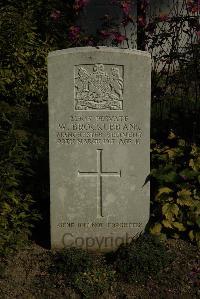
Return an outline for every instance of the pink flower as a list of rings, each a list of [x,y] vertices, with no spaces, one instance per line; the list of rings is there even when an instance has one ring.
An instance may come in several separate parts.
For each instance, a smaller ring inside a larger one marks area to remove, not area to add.
[[[145,27],[146,25],[146,21],[144,16],[139,16],[138,19],[138,23],[139,27]]]
[[[50,16],[54,21],[58,21],[60,19],[61,15],[61,11],[57,10],[53,10]]]
[[[168,20],[169,18],[167,14],[162,13],[161,15],[160,13],[159,20],[159,21],[164,22]]]
[[[149,2],[150,1],[143,0],[139,1],[141,2],[140,5],[141,12],[142,10],[145,14],[146,10],[147,6],[148,8]]]
[[[196,32],[197,38],[197,43],[200,43],[200,31],[198,31]]]
[[[128,15],[131,9],[131,5],[129,1],[123,1],[121,4],[122,9],[125,15]]]
[[[69,38],[73,41],[77,40],[79,38],[80,34],[80,28],[77,26],[71,26],[69,29]]]
[[[114,33],[113,34],[113,40],[118,43],[122,43],[125,39],[126,41],[126,36],[119,34],[121,33],[116,32]]]
[[[111,32],[103,30],[101,30],[100,33],[101,37],[105,39],[109,38],[112,34]]]
[[[193,14],[198,13],[200,10],[200,0],[195,0],[197,1],[193,0],[188,0],[187,2],[188,10]]]
[[[78,11],[79,10],[83,9],[89,2],[89,0],[75,0],[74,7],[74,9]]]

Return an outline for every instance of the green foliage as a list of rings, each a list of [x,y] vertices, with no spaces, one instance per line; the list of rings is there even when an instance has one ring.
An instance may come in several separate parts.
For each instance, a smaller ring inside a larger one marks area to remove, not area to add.
[[[102,294],[106,291],[108,291],[112,283],[114,282],[115,278],[115,271],[107,266],[102,267],[94,268],[93,268],[85,272],[81,272],[76,274],[74,278],[74,287],[86,298],[94,298],[94,297]]]
[[[33,2],[29,1],[26,4],[15,1],[7,1],[1,8],[0,12],[1,24],[0,36],[2,65],[0,72],[1,79],[0,86],[1,101],[0,106],[0,209],[1,216],[0,219],[0,252],[5,253],[20,243],[23,243],[31,233],[34,224],[39,218],[35,203],[38,194],[34,194],[35,190],[36,172],[35,166],[38,160],[44,158],[48,151],[47,133],[45,131],[44,121],[47,108],[47,84],[46,57],[50,48],[48,43],[43,42],[37,32],[37,19],[35,19]]]
[[[120,247],[116,252],[114,256],[114,262],[116,266],[117,271],[121,274],[124,279],[129,282],[143,283],[150,277],[157,275],[157,273],[169,264],[173,260],[174,256],[167,252],[167,251],[163,244],[156,238],[150,235],[142,235],[135,241],[134,241],[129,245]]]
[[[1,220],[0,233],[3,241],[2,246],[11,247],[17,240],[18,231],[30,234],[33,224],[38,217],[36,210],[30,207],[38,208],[43,217],[43,221],[40,225],[39,234],[43,234],[41,228],[49,226],[49,175],[48,142],[48,120],[47,91],[47,57],[49,52],[54,50],[71,47],[73,43],[69,38],[69,29],[74,23],[75,16],[74,11],[74,1],[42,0],[29,0],[25,1],[3,0],[0,10],[0,42],[1,46],[0,91],[1,96],[0,107],[0,182]],[[59,12],[59,19],[55,18],[55,12]],[[16,219],[15,225],[11,224]],[[18,212],[21,216],[16,215]],[[8,215],[12,212],[12,216]]]
[[[55,258],[56,272],[58,272],[65,273],[67,276],[76,274],[76,273],[85,271],[91,267],[92,263],[92,259],[90,255],[85,251],[78,248],[66,248],[56,253]]]
[[[36,210],[31,210],[33,202],[30,195],[27,195],[24,199],[18,192],[12,191],[10,192],[6,192],[6,199],[0,206],[1,211],[0,226],[0,254],[4,255],[11,252],[15,249],[16,246],[22,246],[27,240],[27,236],[31,235],[31,230],[35,221],[39,219],[39,215],[38,215]]]
[[[146,49],[151,52],[152,62],[152,94],[151,117],[152,126],[151,134],[154,139],[165,142],[166,134],[172,129],[181,137],[190,142],[200,143],[200,120],[199,116],[200,102],[200,87],[199,83],[200,71],[200,47],[198,34],[199,30],[199,10],[196,5],[194,9],[189,9],[189,5],[195,6],[198,1],[188,1],[186,0],[181,2],[181,8],[177,9],[177,4],[173,0],[170,4],[170,9],[165,11],[165,16],[160,10],[161,6],[159,2],[152,5],[158,9],[150,9],[148,13],[148,25],[144,28],[146,40]]]
[[[25,119],[25,110],[19,107],[15,109],[4,103],[1,103],[2,111],[1,109],[0,122],[1,128],[0,132],[1,136],[0,150],[1,154],[0,169],[0,254],[6,254],[14,249],[15,246],[22,245],[30,234],[34,224],[39,218],[38,212],[34,209],[34,202],[31,195],[29,194],[24,186],[25,180],[22,179],[25,174],[27,178],[32,176],[32,170],[30,167],[30,151],[28,145],[28,141],[27,132],[21,128],[18,124],[20,117],[24,120],[20,123],[23,123]]]
[[[46,61],[49,52],[56,49],[67,48],[71,43],[68,38],[68,29],[74,23],[73,1],[39,0],[18,1],[14,0],[3,1],[0,11],[0,42],[1,46],[0,91],[1,96],[0,107],[0,208],[1,215],[0,222],[0,233],[1,239],[0,250],[5,252],[16,244],[23,241],[33,230],[33,225],[38,219],[38,213],[36,207],[43,216],[43,223],[40,223],[40,235],[42,232],[41,227],[47,226],[49,211],[48,212],[49,201],[48,130],[47,83],[47,66]],[[55,10],[62,12],[59,20],[55,20],[51,16]]]
[[[64,275],[69,283],[76,289],[86,298],[93,298],[93,296],[99,295],[109,289],[111,283],[114,281],[115,271],[108,266],[104,265],[95,264],[95,259],[87,252],[83,250],[76,248],[67,248],[59,251],[55,254],[54,262],[54,266],[50,268],[50,272]]]
[[[186,238],[200,245],[200,183],[200,148],[195,145],[186,145],[184,141],[178,138],[171,132],[168,138],[168,144],[161,146],[154,141],[152,141],[152,163],[151,178],[152,184],[151,205],[152,213],[150,232],[155,235],[158,235],[162,238],[170,237],[179,238]]]

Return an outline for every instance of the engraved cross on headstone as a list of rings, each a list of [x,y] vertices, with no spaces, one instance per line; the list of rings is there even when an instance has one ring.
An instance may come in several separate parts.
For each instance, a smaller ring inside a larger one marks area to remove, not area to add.
[[[103,217],[103,209],[102,192],[102,177],[112,177],[110,176],[117,177],[121,177],[121,170],[118,172],[103,172],[102,169],[102,153],[103,149],[97,149],[97,171],[95,172],[80,172],[78,169],[78,176],[92,177],[96,177],[97,179],[97,217]]]

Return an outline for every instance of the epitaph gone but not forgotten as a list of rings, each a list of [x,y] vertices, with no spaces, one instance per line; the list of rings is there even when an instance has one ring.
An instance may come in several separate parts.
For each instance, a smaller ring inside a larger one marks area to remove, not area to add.
[[[51,220],[51,243],[53,248],[74,247],[79,247],[91,250],[104,251],[115,250],[120,244],[129,242],[144,230],[149,218],[150,197],[149,192],[149,183],[144,183],[150,171],[150,82],[151,59],[149,54],[141,51],[102,47],[98,48],[84,47],[50,52],[48,59],[49,109],[50,170]]]

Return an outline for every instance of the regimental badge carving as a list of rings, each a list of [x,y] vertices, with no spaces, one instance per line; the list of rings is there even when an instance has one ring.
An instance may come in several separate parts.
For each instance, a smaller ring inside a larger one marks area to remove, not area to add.
[[[124,89],[123,70],[123,66],[117,65],[111,65],[95,64],[93,65],[81,65],[75,66],[75,110],[123,110],[123,93]]]

